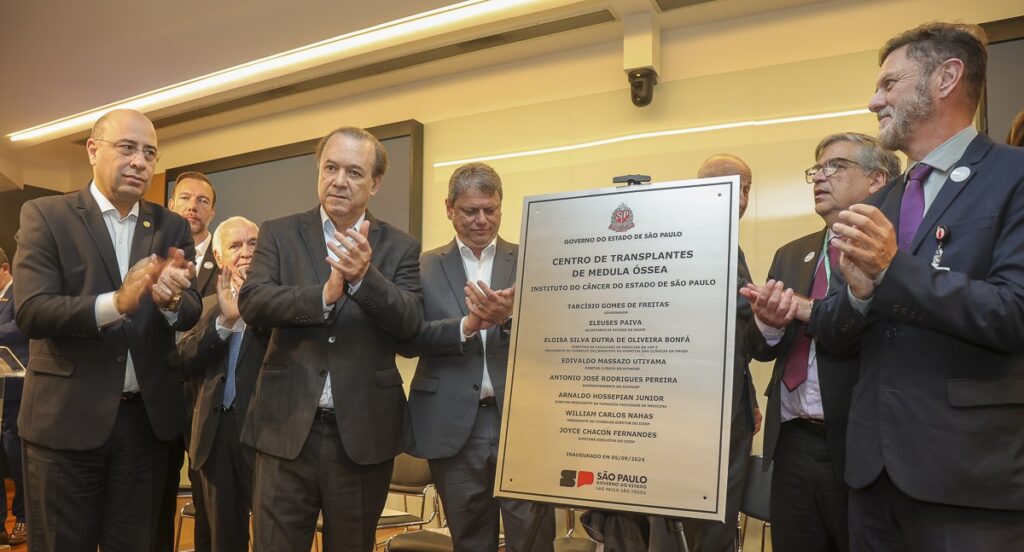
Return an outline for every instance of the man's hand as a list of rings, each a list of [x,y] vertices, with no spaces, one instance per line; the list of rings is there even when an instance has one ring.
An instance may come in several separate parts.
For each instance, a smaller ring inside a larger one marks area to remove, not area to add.
[[[759,407],[755,407],[754,412],[754,434],[756,434],[760,431],[762,424],[763,417],[761,411]]]
[[[151,290],[152,299],[158,307],[164,308],[171,304],[183,291],[191,286],[191,278],[195,277],[194,263],[187,261],[183,250],[171,247],[168,251],[168,258],[161,264],[159,273]]]
[[[841,253],[840,260],[840,267],[851,291],[855,297],[862,300],[866,300],[872,297],[874,290],[874,280],[866,275],[864,271],[849,258],[845,253]],[[839,242],[839,240],[834,241]]]
[[[861,204],[856,204],[839,214],[839,222],[834,223],[832,229],[841,238],[833,240],[833,245],[846,256],[849,263],[857,267],[872,282],[888,267],[898,250],[896,231],[891,223],[880,210],[872,206]]]
[[[339,259],[335,260],[329,256],[325,259],[332,268],[331,274],[324,287],[323,298],[325,304],[332,305],[342,298],[345,293],[345,282],[354,283],[361,281],[368,269],[372,258],[372,250],[367,239],[370,225],[369,221],[364,221],[357,232],[352,229],[345,230],[345,234],[336,231],[333,236],[338,242],[330,242],[326,245]]]
[[[797,317],[797,313],[802,303],[807,303],[809,309],[809,301],[805,298],[799,296],[791,289],[786,289],[782,281],[769,280],[764,286],[757,286],[751,283],[740,289],[740,293],[750,301],[752,310],[757,318],[765,325],[780,329],[784,328]]]
[[[219,322],[221,326],[232,328],[240,317],[237,302],[237,295],[241,285],[244,281],[239,278],[237,273],[232,271],[229,266],[222,266],[217,278],[217,297],[218,303],[221,313],[219,317]]]
[[[150,292],[162,268],[162,263],[156,255],[151,255],[140,260],[128,270],[119,289],[114,294],[115,307],[121,315],[133,313],[137,310],[142,297]]]
[[[466,303],[471,316],[474,316],[480,320],[480,329],[487,329],[505,322],[511,316],[514,300],[514,285],[506,289],[495,291],[490,289],[484,281],[478,281],[477,283],[467,282],[464,291],[466,295]],[[471,322],[467,318],[467,325]]]

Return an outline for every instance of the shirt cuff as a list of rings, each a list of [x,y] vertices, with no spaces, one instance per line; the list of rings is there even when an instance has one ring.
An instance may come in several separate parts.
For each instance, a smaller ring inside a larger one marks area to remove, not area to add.
[[[779,329],[765,324],[755,316],[754,319],[757,326],[768,345],[772,347],[776,346],[782,339],[785,334],[785,328]]]
[[[102,328],[115,322],[123,319],[123,315],[117,311],[114,295],[115,292],[109,292],[99,295],[96,299],[94,306],[94,310],[97,326],[98,328]]]
[[[478,333],[476,332],[466,335],[464,328],[465,321],[467,320],[468,316],[464,316],[460,322],[460,334],[461,342],[464,343],[470,338],[474,337]]]
[[[178,318],[178,311],[168,311],[161,309],[160,310],[168,324],[172,326],[177,322]]]
[[[887,272],[888,268],[888,267],[889,266],[885,267],[873,281],[874,286],[877,287],[881,284]]]
[[[847,296],[852,307],[862,315],[866,317],[871,303],[871,297],[865,300],[857,298],[852,292],[848,286],[847,289]]]
[[[347,291],[350,296],[356,293],[360,287],[363,280],[363,278],[355,282],[351,282],[347,283]]]
[[[244,322],[240,317],[233,326],[229,327],[222,324],[222,317],[218,316],[216,319],[215,326],[217,332],[222,341],[227,341],[230,337],[232,333],[237,332],[244,331]]]

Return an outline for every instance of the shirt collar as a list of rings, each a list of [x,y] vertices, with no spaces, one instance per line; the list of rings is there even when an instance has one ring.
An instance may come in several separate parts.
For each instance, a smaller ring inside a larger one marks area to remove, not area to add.
[[[471,248],[464,244],[458,236],[456,235],[455,239],[460,252],[464,256],[468,255],[471,256],[476,257]],[[496,235],[489,244],[485,247],[481,253],[481,258],[489,254],[493,255],[496,249],[497,235]]]
[[[12,286],[13,284],[13,278],[11,278],[11,280],[1,289],[0,290],[0,298],[4,297]]]
[[[320,208],[320,213],[322,225],[322,228],[325,234],[333,235],[333,232],[337,231],[336,227],[329,217],[322,205]],[[358,230],[359,227],[366,218],[366,211],[364,210],[352,228]]]
[[[124,220],[129,217],[133,216],[137,218],[139,211],[139,202],[135,203],[127,216],[122,218],[120,213],[107,197],[100,192],[94,181],[91,181],[89,187],[90,192],[97,203],[101,213],[105,214],[111,210],[115,213],[119,220]]]
[[[209,232],[207,236],[203,241],[195,244],[196,257],[204,257],[212,240],[213,233]]]
[[[973,125],[969,125],[963,129],[926,155],[920,162],[928,165],[941,172],[945,173],[949,171],[963,156],[970,144],[978,134]]]

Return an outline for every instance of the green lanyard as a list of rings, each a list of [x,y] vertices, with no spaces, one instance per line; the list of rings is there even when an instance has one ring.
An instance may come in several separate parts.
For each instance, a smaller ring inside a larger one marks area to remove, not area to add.
[[[828,254],[828,245],[830,240],[827,230],[826,232],[823,245],[821,255],[822,261],[821,261],[824,265],[827,281],[827,289],[831,282],[831,273],[832,271],[830,258]]]

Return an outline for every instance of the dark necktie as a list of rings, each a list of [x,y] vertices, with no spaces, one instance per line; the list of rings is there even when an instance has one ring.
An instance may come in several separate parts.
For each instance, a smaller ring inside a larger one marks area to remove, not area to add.
[[[225,386],[222,404],[223,408],[227,409],[232,405],[236,395],[236,383],[235,378],[237,363],[243,337],[244,331],[237,331],[232,333],[229,342],[228,371]]]
[[[807,326],[803,323],[799,323],[796,328],[796,335],[784,368],[783,382],[788,390],[792,391],[801,385],[807,378],[811,339],[806,332]],[[823,299],[827,293],[828,285],[828,276],[823,258],[819,261],[814,276],[810,295],[812,299]],[[831,266],[838,266],[838,250],[830,243],[827,249]]]
[[[923,186],[924,182],[934,168],[923,163],[919,163],[910,170],[901,205],[899,227],[899,249],[903,251],[909,251],[918,228],[923,220],[925,202]]]

